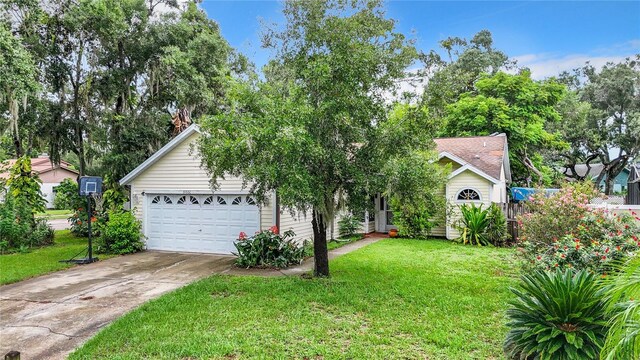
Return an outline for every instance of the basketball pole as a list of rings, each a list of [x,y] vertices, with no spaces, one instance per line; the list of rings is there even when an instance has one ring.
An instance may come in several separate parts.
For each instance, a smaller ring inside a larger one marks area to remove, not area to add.
[[[87,196],[87,203],[88,225],[88,262],[93,262],[94,260],[92,254],[92,234],[91,225],[92,221],[91,200],[91,194],[90,192]]]

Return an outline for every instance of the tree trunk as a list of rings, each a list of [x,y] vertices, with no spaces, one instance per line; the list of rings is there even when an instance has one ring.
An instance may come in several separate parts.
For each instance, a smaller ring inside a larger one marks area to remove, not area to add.
[[[323,215],[314,210],[313,209],[312,216],[313,214],[312,223],[313,231],[314,235],[313,239],[314,247],[314,276],[321,277],[329,277],[328,249],[327,248],[327,238],[326,234],[327,228],[326,222]]]

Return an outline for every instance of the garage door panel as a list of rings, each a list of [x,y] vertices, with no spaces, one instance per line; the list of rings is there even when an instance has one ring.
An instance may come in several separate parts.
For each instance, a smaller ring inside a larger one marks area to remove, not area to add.
[[[253,199],[243,195],[177,195],[155,194],[150,196],[146,212],[147,220],[147,248],[152,249],[194,252],[230,253],[235,251],[234,242],[241,231],[251,235],[259,230],[259,210]]]

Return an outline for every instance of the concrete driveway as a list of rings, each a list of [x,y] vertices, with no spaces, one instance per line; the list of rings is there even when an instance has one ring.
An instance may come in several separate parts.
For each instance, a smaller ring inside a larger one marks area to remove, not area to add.
[[[112,321],[145,302],[177,288],[214,273],[227,273],[232,267],[233,257],[220,255],[149,252],[115,258],[0,287],[0,357],[12,350],[20,351],[23,359],[61,359]]]

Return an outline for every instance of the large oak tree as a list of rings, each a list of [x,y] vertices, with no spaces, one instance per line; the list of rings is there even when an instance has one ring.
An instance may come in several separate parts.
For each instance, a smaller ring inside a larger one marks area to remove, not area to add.
[[[329,1],[285,1],[283,10],[286,21],[281,27],[271,28],[264,33],[264,45],[274,50],[275,57],[265,69],[266,82],[238,83],[234,105],[227,114],[210,118],[203,123],[207,135],[202,138],[201,149],[204,164],[211,173],[214,185],[217,177],[230,173],[241,176],[252,185],[252,192],[264,200],[276,189],[281,208],[304,213],[312,217],[315,264],[314,273],[318,276],[329,276],[326,230],[342,203],[363,204],[377,191],[373,185],[378,182],[385,152],[380,150],[380,124],[386,120],[389,93],[405,75],[405,71],[416,57],[416,52],[411,43],[395,30],[395,21],[387,18],[379,0],[359,1],[333,0]]]

